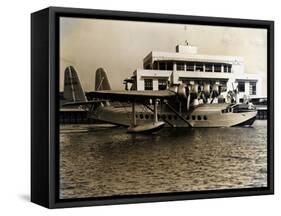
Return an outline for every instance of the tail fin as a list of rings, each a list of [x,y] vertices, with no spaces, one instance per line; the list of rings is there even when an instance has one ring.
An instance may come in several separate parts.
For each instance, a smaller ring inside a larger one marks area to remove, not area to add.
[[[103,68],[98,68],[96,72],[95,86],[95,90],[97,91],[102,90],[111,90],[110,84],[105,71]]]
[[[76,71],[73,66],[69,66],[65,69],[64,86],[64,98],[68,101],[76,102],[80,102],[87,101],[85,94],[78,76]]]

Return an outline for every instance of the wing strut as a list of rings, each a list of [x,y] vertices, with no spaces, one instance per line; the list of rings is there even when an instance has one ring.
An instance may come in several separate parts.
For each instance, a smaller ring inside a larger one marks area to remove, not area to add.
[[[170,121],[168,121],[167,119],[163,119],[163,121],[172,127],[175,127],[175,125],[172,124]],[[152,112],[154,113],[154,110],[146,104],[142,104]],[[157,115],[158,116],[158,115]],[[158,118],[158,117],[157,117]]]
[[[164,102],[171,111],[173,112],[182,120],[188,125],[191,127],[194,127],[180,114],[170,105],[166,102]]]
[[[148,132],[155,132],[159,130],[165,126],[165,122],[158,121],[157,110],[157,99],[155,99],[153,100],[154,104],[154,121],[152,122],[144,123],[140,125],[137,125],[136,122],[135,109],[135,105],[136,103],[134,99],[132,102],[132,118],[131,125],[127,130],[128,133],[138,133],[143,132],[141,133]]]
[[[136,125],[136,121],[135,108],[135,101],[132,101],[132,126],[135,127]]]
[[[158,121],[157,107],[157,99],[155,99],[154,102],[154,123],[157,123]]]

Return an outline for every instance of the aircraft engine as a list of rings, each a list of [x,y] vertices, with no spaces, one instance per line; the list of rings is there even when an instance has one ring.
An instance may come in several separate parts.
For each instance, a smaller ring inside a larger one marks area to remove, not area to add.
[[[213,96],[214,97],[218,97],[220,93],[219,90],[219,85],[215,84],[212,86]]]
[[[180,97],[185,98],[187,98],[190,92],[189,88],[186,84],[182,84],[178,86],[177,93]]]
[[[209,83],[205,83],[204,86],[204,91],[205,95],[209,96],[210,92],[210,84]]]
[[[198,84],[194,84],[193,86],[192,84],[192,93],[197,94],[198,94],[199,90],[199,85]]]
[[[169,89],[171,91],[175,92],[177,94],[178,98],[182,103],[183,101],[183,104],[186,104],[186,108],[184,109],[189,110],[190,104],[190,86],[189,86],[185,84],[181,84],[178,86],[174,86]]]

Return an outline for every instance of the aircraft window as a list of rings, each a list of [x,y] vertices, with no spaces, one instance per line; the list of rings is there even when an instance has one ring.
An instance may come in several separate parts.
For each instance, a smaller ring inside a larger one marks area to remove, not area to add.
[[[187,117],[186,115],[186,119],[189,120],[190,118],[189,114]]]
[[[192,120],[195,120],[196,119],[194,115],[192,116]]]
[[[205,120],[208,120],[207,116],[203,116],[204,121]]]
[[[138,118],[138,114],[136,114],[136,118]]]
[[[168,115],[168,119],[171,120],[172,118],[172,116],[170,115]]]
[[[153,113],[151,116],[150,114],[150,118],[153,119],[154,117]]]
[[[140,119],[143,119],[144,115],[143,117],[143,114],[140,114]]]
[[[197,116],[197,120],[201,120],[201,116],[199,116],[201,115]]]
[[[164,114],[163,113],[162,118],[165,120],[166,119],[166,115]]]
[[[147,113],[145,116],[145,119],[149,119],[149,115]]]
[[[175,120],[177,120],[177,116],[175,114],[174,119]]]

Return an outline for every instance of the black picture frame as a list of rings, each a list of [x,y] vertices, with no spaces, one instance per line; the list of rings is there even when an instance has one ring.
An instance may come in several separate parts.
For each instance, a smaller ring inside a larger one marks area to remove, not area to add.
[[[50,7],[36,12],[31,15],[31,201],[48,208],[54,208],[118,204],[151,202],[214,198],[244,196],[274,194],[274,21],[240,19],[209,17],[180,15],[145,13],[102,10]],[[59,24],[58,19],[61,17],[73,17],[137,21],[171,23],[192,24],[255,28],[263,28],[267,29],[267,51],[268,103],[268,164],[268,186],[264,188],[235,189],[204,191],[141,195],[119,196],[100,198],[87,198],[60,200],[58,194],[59,186],[58,181],[59,173],[58,162],[59,150],[57,145],[59,129],[58,125],[59,83],[59,73],[57,72],[59,68]]]

